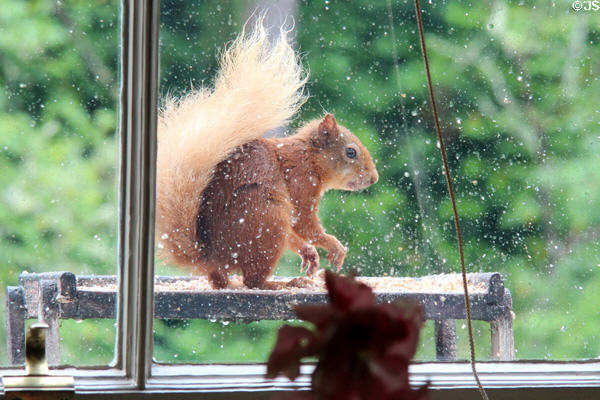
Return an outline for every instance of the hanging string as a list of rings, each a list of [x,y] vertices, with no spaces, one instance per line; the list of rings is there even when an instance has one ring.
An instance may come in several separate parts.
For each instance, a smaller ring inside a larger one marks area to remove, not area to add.
[[[442,135],[433,88],[424,34],[421,10],[419,0],[415,0],[415,8],[420,40],[427,79],[430,101],[441,155],[443,163],[444,171],[453,212],[459,252],[463,284],[465,304],[467,319],[472,371],[481,395],[484,400],[489,400],[487,394],[480,381],[476,368],[476,360],[473,335],[472,321],[465,263],[461,230],[452,181],[449,168],[445,146]]]

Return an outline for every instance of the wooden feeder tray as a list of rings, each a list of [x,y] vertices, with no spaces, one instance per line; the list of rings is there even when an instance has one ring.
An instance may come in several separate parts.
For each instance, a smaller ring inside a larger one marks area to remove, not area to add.
[[[69,272],[33,273],[23,272],[19,278],[19,286],[8,287],[6,312],[8,353],[10,364],[23,364],[24,330],[25,320],[35,318],[45,321],[50,327],[48,334],[48,359],[51,364],[59,363],[59,319],[67,319],[116,318],[117,280],[115,276],[78,276]],[[204,277],[180,277],[160,276],[155,278],[155,317],[161,319],[199,319],[248,322],[262,320],[288,320],[296,318],[292,307],[298,304],[325,304],[328,300],[322,276],[318,277],[306,288],[288,288],[281,290],[269,290],[249,289],[244,287],[240,276],[232,276],[230,288],[219,290],[212,289]],[[403,299],[417,300],[422,306],[426,320],[435,320],[436,351],[438,360],[452,360],[456,358],[456,319],[466,319],[461,274],[444,274],[413,278],[377,277],[360,277],[356,278],[373,288],[377,302],[391,302]],[[489,321],[491,329],[491,358],[501,360],[514,360],[514,343],[512,327],[512,298],[499,273],[468,273],[469,293],[473,320]],[[286,281],[292,278],[274,277],[279,281]]]

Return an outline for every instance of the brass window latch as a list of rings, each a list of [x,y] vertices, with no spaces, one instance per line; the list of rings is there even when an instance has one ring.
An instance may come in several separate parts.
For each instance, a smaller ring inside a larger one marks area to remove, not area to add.
[[[34,323],[27,332],[25,347],[25,362],[26,364],[25,375],[20,376],[14,375],[2,377],[2,381],[6,400],[31,400],[35,399],[44,400],[66,400],[73,399],[75,394],[74,379],[72,376],[50,375],[46,355],[46,332],[49,326],[44,323]]]

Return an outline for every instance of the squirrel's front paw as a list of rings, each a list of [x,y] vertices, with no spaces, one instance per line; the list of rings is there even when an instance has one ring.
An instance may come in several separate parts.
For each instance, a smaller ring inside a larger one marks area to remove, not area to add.
[[[301,248],[300,253],[301,258],[302,256],[301,273],[306,269],[306,274],[311,277],[319,268],[319,256],[317,251],[315,247],[311,245],[307,244]]]
[[[328,260],[331,265],[336,267],[338,273],[343,264],[347,251],[345,247],[335,238],[335,243],[333,248],[329,250],[327,257]]]

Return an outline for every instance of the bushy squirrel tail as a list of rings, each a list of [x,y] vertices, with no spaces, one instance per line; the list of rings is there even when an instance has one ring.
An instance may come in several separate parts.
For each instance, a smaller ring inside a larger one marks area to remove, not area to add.
[[[276,41],[270,42],[260,19],[249,33],[245,30],[223,53],[220,59],[220,69],[213,88],[196,89],[182,98],[168,98],[159,114],[158,127],[157,191],[156,230],[162,255],[165,261],[182,265],[193,265],[197,263],[199,255],[196,231],[196,221],[203,191],[211,180],[213,167],[227,158],[233,149],[260,137],[266,132],[288,122],[306,100],[302,90],[307,78],[299,57],[288,41],[287,32],[282,31]]]

